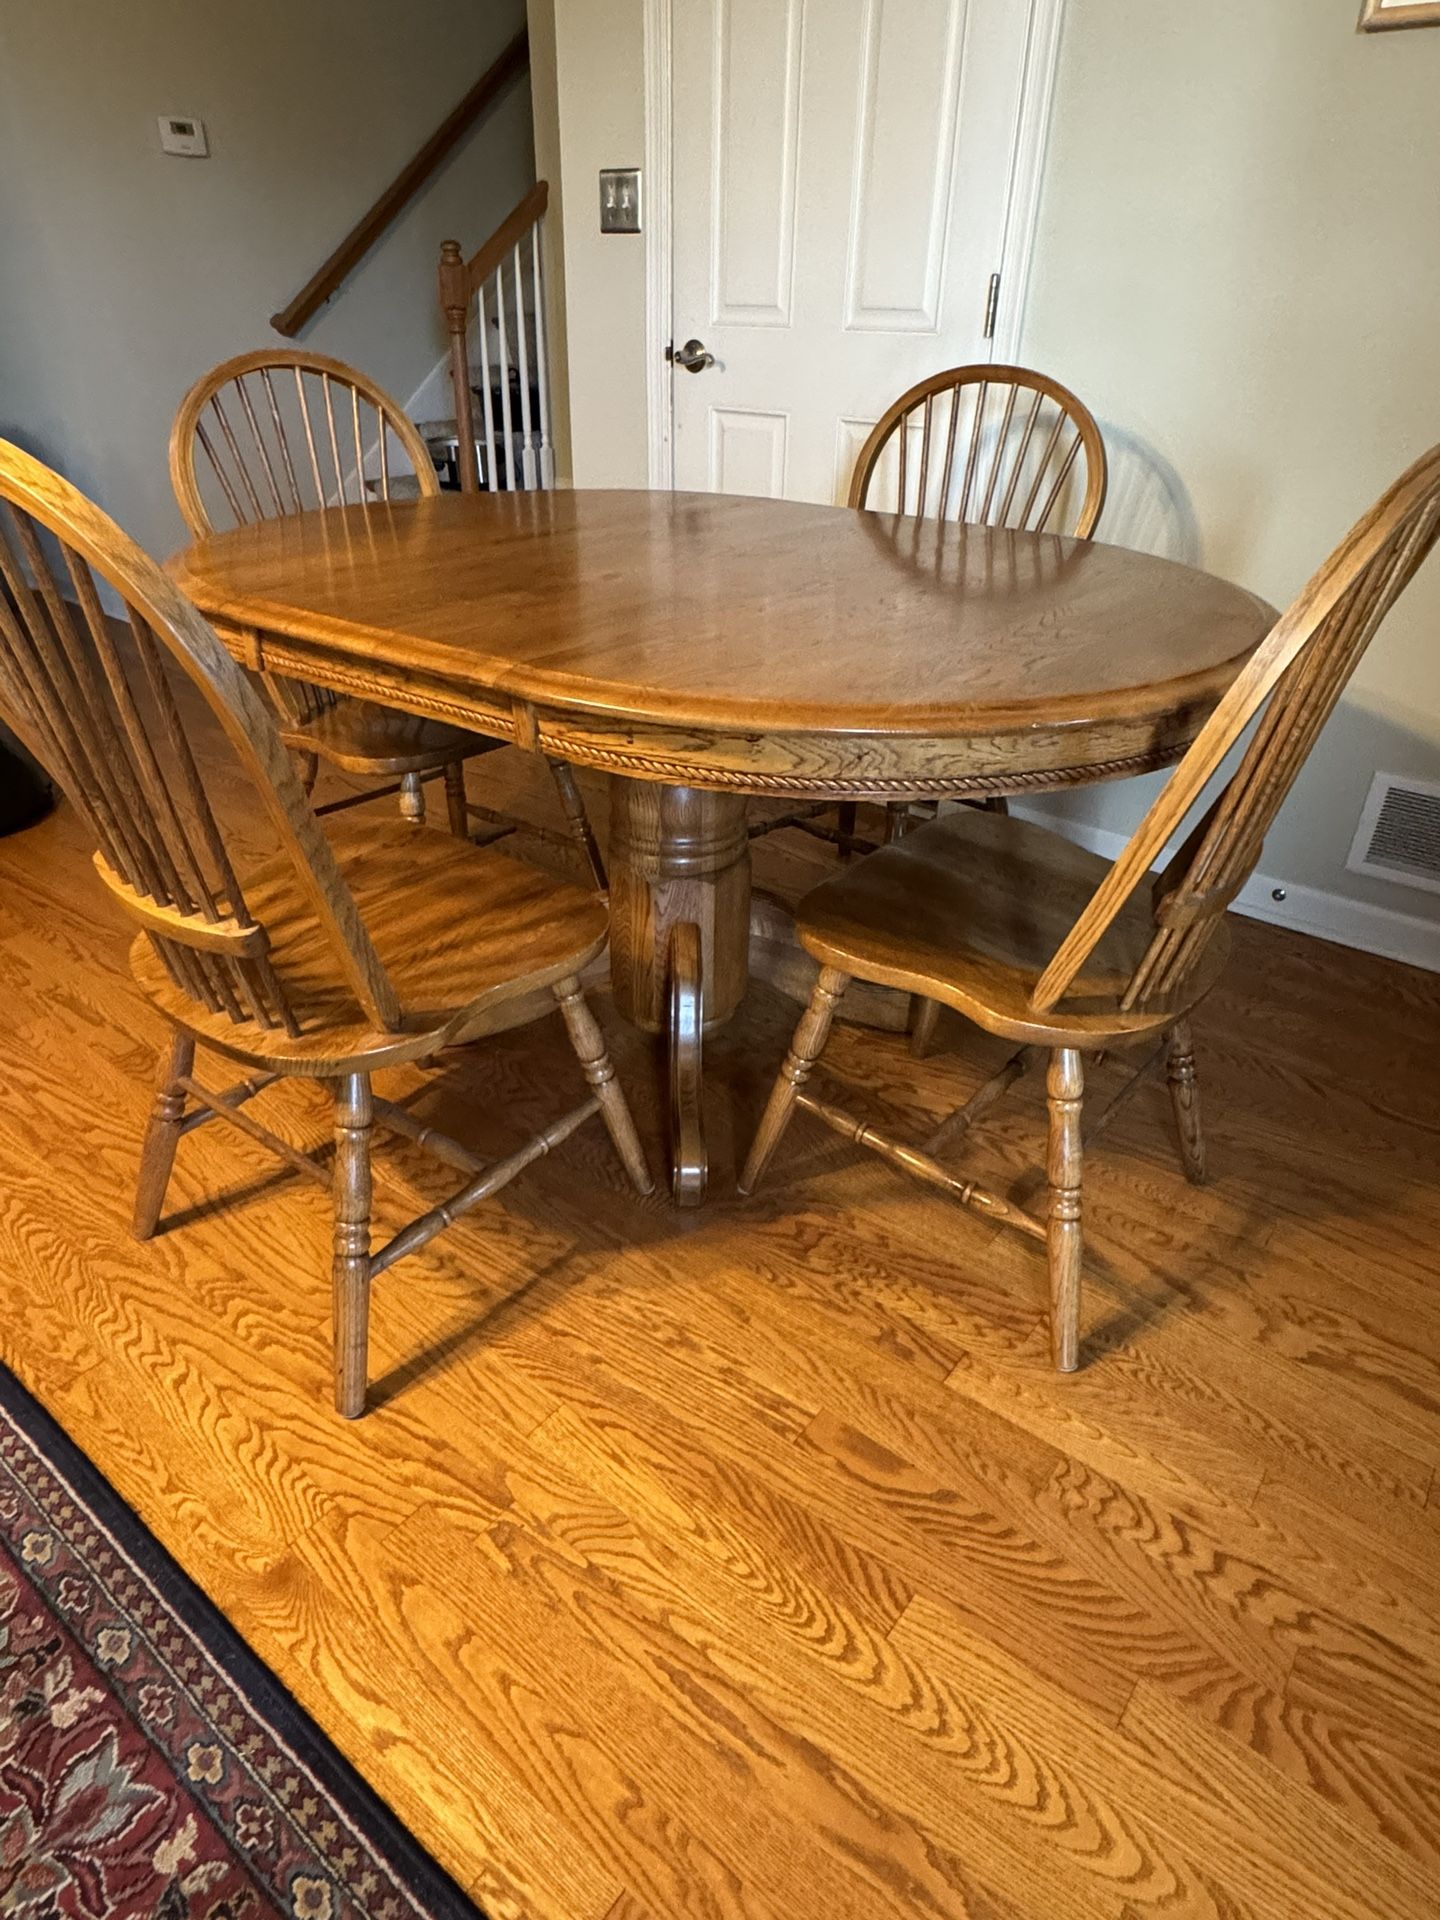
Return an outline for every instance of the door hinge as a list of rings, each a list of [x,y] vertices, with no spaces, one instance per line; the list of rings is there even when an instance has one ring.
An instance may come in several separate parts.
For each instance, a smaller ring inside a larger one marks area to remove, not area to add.
[[[1001,282],[1001,275],[997,272],[990,275],[985,307],[982,337],[988,340],[994,337],[997,319]]]

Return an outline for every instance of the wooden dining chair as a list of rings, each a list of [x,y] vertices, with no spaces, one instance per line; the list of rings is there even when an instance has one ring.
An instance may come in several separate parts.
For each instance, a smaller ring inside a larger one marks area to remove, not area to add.
[[[847,503],[852,509],[884,512],[915,521],[951,520],[1090,539],[1098,522],[1106,494],[1107,464],[1102,435],[1092,413],[1074,393],[1045,373],[1013,365],[978,363],[947,369],[913,385],[886,410],[863,444],[854,468]],[[758,834],[791,824],[836,844],[844,857],[870,847],[857,836],[857,803],[843,801],[836,809],[834,827],[823,822],[828,806],[796,811],[756,824]],[[912,1018],[912,1050],[918,1055],[928,1051],[940,1010],[934,1003],[917,1001]],[[884,840],[889,844],[911,825],[912,803],[899,800],[886,805]],[[981,803],[1004,812],[999,799]]]
[[[652,1186],[629,1110],[577,977],[607,942],[607,910],[598,897],[464,840],[396,819],[352,817],[322,833],[266,705],[193,606],[116,525],[69,484],[19,449],[0,441],[0,716],[62,787],[96,846],[95,866],[106,891],[138,931],[130,955],[135,981],[172,1030],[143,1150],[133,1230],[143,1240],[156,1230],[179,1140],[197,1126],[219,1118],[332,1192],[336,1407],[351,1418],[364,1410],[369,1285],[600,1112],[633,1184],[644,1193]],[[591,1095],[506,1157],[488,1164],[371,1092],[372,1073],[391,1064],[435,1062],[446,1048],[538,1016],[558,1003]],[[167,671],[179,668],[217,720],[280,849],[244,875],[213,807]],[[370,1154],[375,1121],[423,1146],[464,1175],[460,1189],[372,1251]],[[248,1103],[274,1080],[307,1076],[328,1087],[336,1109],[334,1174],[253,1118]],[[221,1092],[194,1077],[197,1045],[241,1064],[251,1077]],[[125,621],[107,619],[101,599],[107,585],[124,603]]]
[[[1082,1223],[1082,1113],[1085,1055],[1150,1043],[1153,1051],[1125,1090],[1165,1059],[1185,1172],[1203,1181],[1206,1165],[1189,1016],[1220,974],[1228,946],[1227,910],[1258,861],[1265,835],[1370,639],[1434,543],[1440,523],[1440,445],[1398,480],[1328,559],[1241,671],[1112,867],[1048,829],[1007,815],[959,809],[893,843],[814,888],[798,909],[799,938],[822,969],[755,1136],[739,1185],[753,1191],[797,1106],[965,1205],[1047,1243],[1053,1357],[1062,1371],[1078,1365]],[[851,978],[922,993],[1020,1047],[1006,1067],[917,1146],[906,1145],[805,1090]],[[935,1156],[960,1138],[1028,1067],[1047,1057],[1049,1206],[1044,1219],[950,1170]],[[1157,874],[1154,865],[1199,809],[1208,785],[1254,721],[1255,729],[1232,775]]]
[[[203,537],[219,528],[318,508],[439,494],[439,480],[423,438],[391,397],[359,371],[325,355],[267,347],[229,359],[197,380],[182,401],[171,432],[169,454],[172,485],[184,519],[194,536]],[[506,743],[282,675],[264,679],[281,721],[282,739],[300,758],[308,792],[321,760],[354,777],[396,782],[377,791],[398,791],[401,815],[414,823],[425,819],[424,780],[443,774],[451,831],[470,838],[472,815],[484,823],[483,839],[500,838],[519,823],[467,800],[464,763]],[[599,851],[571,772],[551,762],[568,829],[601,891],[607,883]],[[375,789],[322,805],[319,814],[338,812],[378,797]]]

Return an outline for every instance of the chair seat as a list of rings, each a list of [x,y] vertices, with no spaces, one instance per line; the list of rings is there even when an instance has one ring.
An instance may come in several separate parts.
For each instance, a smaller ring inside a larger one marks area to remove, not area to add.
[[[505,743],[458,727],[357,698],[344,698],[303,724],[285,724],[281,737],[292,750],[317,754],[329,764],[351,774],[398,775],[433,772],[455,762],[494,750]]]
[[[1230,943],[1223,924],[1174,1001],[1163,997],[1123,1012],[1119,1000],[1156,932],[1148,888],[1133,893],[1059,1007],[1042,1014],[1030,1009],[1030,992],[1111,866],[1054,831],[1016,817],[966,808],[944,815],[826,880],[802,900],[797,916],[800,941],[817,960],[863,979],[911,991],[951,1006],[993,1033],[1054,1046],[1093,1044],[1165,1028],[1203,997],[1222,966]]]
[[[131,965],[138,984],[164,1015],[196,1039],[244,1061],[283,1071],[328,1074],[367,1070],[398,1060],[423,1058],[482,1029],[503,1005],[578,973],[605,948],[608,910],[593,894],[435,828],[340,816],[326,834],[375,947],[408,1014],[403,1033],[379,1031],[364,1017],[289,860],[279,855],[241,877],[251,914],[270,930],[272,956],[285,981],[302,1032],[297,1036],[209,1013],[174,985],[144,934],[131,947]]]

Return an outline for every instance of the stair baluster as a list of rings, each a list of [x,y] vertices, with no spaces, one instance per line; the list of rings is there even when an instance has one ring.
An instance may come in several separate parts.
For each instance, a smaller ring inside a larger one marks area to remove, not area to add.
[[[518,205],[470,261],[464,262],[457,242],[443,243],[439,273],[440,298],[451,339],[451,370],[456,399],[455,433],[459,484],[463,490],[534,490],[554,487],[555,463],[551,435],[550,383],[544,318],[543,227],[549,188],[541,181]],[[478,367],[470,363],[471,316],[478,324]],[[474,400],[477,380],[481,401],[481,431],[478,435]],[[437,443],[449,441],[448,426],[436,436]]]

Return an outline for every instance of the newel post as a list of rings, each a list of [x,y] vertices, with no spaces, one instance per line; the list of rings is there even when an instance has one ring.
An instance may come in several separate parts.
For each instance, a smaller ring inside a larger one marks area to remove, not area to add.
[[[457,423],[457,455],[462,491],[478,492],[480,484],[475,442],[473,407],[467,341],[470,295],[467,272],[459,244],[452,239],[442,243],[438,275],[439,297],[450,339],[451,368]]]

